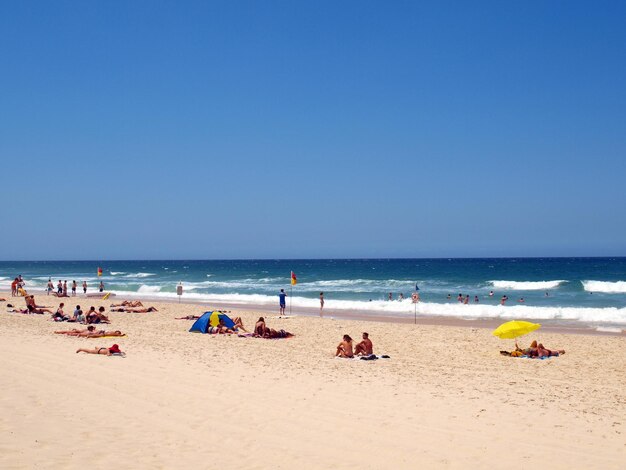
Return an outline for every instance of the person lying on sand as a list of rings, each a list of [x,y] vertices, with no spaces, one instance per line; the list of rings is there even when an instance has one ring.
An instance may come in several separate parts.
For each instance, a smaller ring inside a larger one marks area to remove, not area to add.
[[[234,334],[236,330],[229,328],[225,325],[224,320],[220,317],[219,322],[219,323],[216,328],[218,328],[220,334]]]
[[[184,317],[176,317],[173,319],[184,320],[196,320],[202,317],[198,315],[188,315]]]
[[[356,345],[354,352],[355,355],[373,355],[373,344],[369,337],[368,333],[364,332],[362,334],[363,341],[362,341]]]
[[[115,312],[138,313],[146,313],[159,311],[154,307],[147,307],[149,308],[141,307],[112,307],[114,308],[110,308],[111,312]]]
[[[294,336],[292,333],[288,332],[283,329],[279,330],[275,330],[270,328],[266,328],[266,331],[262,338],[270,339],[283,338],[289,338]]]
[[[537,342],[535,339],[531,344],[529,348],[521,349],[516,341],[515,345],[516,349],[510,352],[506,351],[501,351],[501,354],[508,356],[516,357],[527,356],[533,358],[537,358],[554,356],[558,356],[561,354],[565,354],[565,350],[550,350],[544,347],[543,344]]]
[[[113,344],[110,348],[104,347],[89,349],[81,348],[76,351],[76,353],[84,352],[90,354],[94,354],[110,356],[114,354],[126,355],[119,348],[118,344]]]
[[[32,307],[32,309],[38,309],[47,310],[52,314],[52,310],[48,310],[50,309],[50,307],[37,305],[35,301],[34,295],[27,295],[29,296],[25,296],[25,301],[27,308],[31,309],[30,307]],[[37,312],[35,313],[39,313],[41,312]]]
[[[565,354],[565,350],[550,350],[544,347],[540,342],[537,346],[536,353],[536,357],[541,358],[543,357],[558,356],[562,354]],[[532,354],[531,357],[535,357]]]
[[[113,308],[118,307],[143,307],[143,305],[141,301],[137,300],[135,301],[124,301],[118,304],[111,304],[112,309]]]
[[[241,317],[233,317],[235,318],[231,318],[234,324],[236,329],[240,329],[247,333],[248,333],[243,324]]]
[[[338,344],[336,352],[336,357],[347,358],[353,358],[354,356],[353,348],[352,339],[349,335],[345,334],[343,337],[343,341]]]
[[[28,313],[35,314],[53,313],[52,309],[46,308],[39,308],[35,307],[31,304],[28,304],[27,307]]]
[[[109,336],[125,336],[120,330],[110,331],[100,330],[96,330],[94,326],[90,325],[84,330],[75,329],[64,331],[55,331],[54,334],[64,334],[69,336],[86,337],[95,338]]]

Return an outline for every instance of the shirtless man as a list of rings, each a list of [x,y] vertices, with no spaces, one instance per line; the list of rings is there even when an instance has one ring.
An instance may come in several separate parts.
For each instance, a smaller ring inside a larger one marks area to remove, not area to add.
[[[354,356],[352,341],[352,338],[347,334],[343,336],[343,341],[339,343],[337,347],[336,356],[343,358],[353,358]]]
[[[363,341],[357,344],[355,348],[354,355],[369,355],[373,354],[373,344],[369,337],[368,333],[364,332],[362,335]]]

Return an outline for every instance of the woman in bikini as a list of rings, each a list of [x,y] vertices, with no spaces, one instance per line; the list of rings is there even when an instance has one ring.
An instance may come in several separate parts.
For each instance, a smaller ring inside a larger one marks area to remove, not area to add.
[[[109,348],[105,347],[90,349],[81,348],[76,351],[76,353],[84,352],[84,353],[110,356],[114,354],[126,355],[119,348],[119,347],[116,343]]]
[[[255,325],[254,332],[255,335],[262,336],[260,337],[265,336],[265,335],[267,328],[263,317],[260,317],[257,321]]]
[[[354,356],[353,350],[352,339],[349,335],[343,335],[343,341],[339,343],[337,347],[336,354],[337,357],[346,358],[353,358]]]

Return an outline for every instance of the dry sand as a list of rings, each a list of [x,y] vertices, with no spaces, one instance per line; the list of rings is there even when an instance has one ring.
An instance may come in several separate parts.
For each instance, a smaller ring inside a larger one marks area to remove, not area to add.
[[[207,306],[151,302],[160,312],[147,314],[111,313],[111,329],[122,329],[126,338],[82,339],[52,334],[53,330],[71,328],[72,324],[51,322],[50,315],[9,314],[0,303],[0,468],[283,468],[318,469],[339,468],[537,468],[624,468],[626,460],[626,336],[565,334],[539,330],[535,336],[548,347],[567,349],[566,355],[544,361],[503,357],[497,352],[513,343],[492,337],[488,328],[398,324],[305,317],[267,320],[269,326],[286,329],[298,336],[283,341],[187,333],[193,322],[172,317],[204,312]],[[335,360],[334,349],[345,332],[358,339],[362,331],[369,331],[376,352],[389,354],[392,359],[373,361]],[[75,354],[78,347],[109,346],[115,342],[128,354],[125,358]],[[112,303],[81,298],[65,299],[67,305],[95,306]],[[239,310],[246,326],[252,326],[259,314]],[[38,303],[56,306],[60,300],[39,296]]]

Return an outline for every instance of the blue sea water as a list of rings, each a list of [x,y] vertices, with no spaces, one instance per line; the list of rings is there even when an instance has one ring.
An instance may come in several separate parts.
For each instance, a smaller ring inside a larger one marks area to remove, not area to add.
[[[417,307],[417,314],[469,318],[514,318],[545,319],[621,325],[626,324],[626,258],[487,258],[483,259],[351,259],[293,260],[82,261],[0,262],[0,289],[7,290],[12,279],[19,274],[25,278],[27,290],[42,291],[50,277],[56,283],[59,279],[81,283],[86,280],[92,293],[101,279],[107,290],[129,298],[138,296],[176,299],[176,284],[182,282],[184,289],[183,299],[246,306],[276,306],[278,292],[282,287],[290,294],[293,308],[319,308],[319,292],[324,292],[326,311],[338,310],[414,315],[414,307],[410,297],[417,283],[421,300]],[[456,299],[459,294],[470,295],[470,305],[459,304]],[[298,281],[291,292],[290,271],[296,272]],[[510,298],[504,307],[498,303],[503,294]],[[97,267],[103,268],[103,277],[97,278]],[[390,292],[394,301],[386,301]],[[397,300],[401,292],[406,300]],[[480,302],[473,302],[476,295]]]

